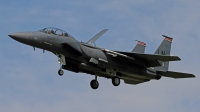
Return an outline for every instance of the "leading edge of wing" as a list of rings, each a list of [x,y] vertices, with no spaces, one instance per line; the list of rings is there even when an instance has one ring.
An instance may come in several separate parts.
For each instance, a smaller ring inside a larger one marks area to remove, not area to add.
[[[166,61],[177,61],[182,60],[177,56],[164,55],[152,54],[144,54],[138,53],[128,52],[114,51],[116,52],[124,54],[135,58],[139,58],[147,61],[153,61],[157,60],[165,62]]]

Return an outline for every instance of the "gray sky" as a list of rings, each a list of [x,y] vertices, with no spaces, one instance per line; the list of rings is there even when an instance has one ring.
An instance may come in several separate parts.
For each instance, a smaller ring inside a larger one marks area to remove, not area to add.
[[[200,1],[196,0],[170,0],[166,1],[162,0],[106,0],[97,1],[85,0],[84,2],[80,0],[52,0],[44,1],[36,0],[32,1],[20,0],[16,1],[12,0],[2,0],[0,4],[0,63],[0,112],[20,112],[25,111],[32,112],[79,111],[93,111],[100,112],[104,111],[127,112],[189,112],[199,112],[200,108],[200,84],[199,75],[200,69],[199,48],[200,36],[199,32],[200,26]],[[18,43],[6,35],[14,32],[27,31],[35,31],[50,26],[56,27],[66,31],[73,35],[77,40],[86,42],[97,33],[105,28],[109,29],[96,43],[97,46],[115,50],[131,51],[137,42],[134,40],[139,40],[147,42],[146,53],[153,53],[163,40],[162,34],[167,35],[174,38],[172,48],[172,55],[178,55],[183,59],[179,62],[174,62],[170,63],[170,71],[176,71],[196,74],[196,78],[190,79],[176,79],[162,78],[158,81],[152,81],[138,85],[127,85],[122,82],[119,87],[114,87],[109,79],[102,78],[98,78],[100,86],[97,90],[92,90],[89,85],[94,76],[81,73],[78,74],[66,71],[63,77],[58,76],[57,71],[59,67],[56,56],[49,52],[43,54],[41,48],[34,51],[32,47]]]

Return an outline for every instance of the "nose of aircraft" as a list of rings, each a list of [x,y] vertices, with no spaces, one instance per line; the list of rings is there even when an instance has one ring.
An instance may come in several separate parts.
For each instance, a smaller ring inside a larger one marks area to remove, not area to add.
[[[17,33],[13,33],[8,35],[9,36],[15,40],[16,40],[23,43],[28,44],[29,44],[31,39],[32,33],[28,32],[21,32]]]

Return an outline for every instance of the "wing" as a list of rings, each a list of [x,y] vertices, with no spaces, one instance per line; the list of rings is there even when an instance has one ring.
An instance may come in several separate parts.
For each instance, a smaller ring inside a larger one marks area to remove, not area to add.
[[[103,30],[97,34],[87,42],[87,44],[91,44],[95,41],[107,31],[109,29],[105,29]]]
[[[167,61],[177,61],[182,60],[177,56],[164,55],[150,54],[144,54],[138,53],[126,52],[116,51],[116,52],[124,54],[131,57],[138,58],[149,61],[159,60],[164,62]]]
[[[161,66],[164,64],[160,61],[166,62],[164,61],[177,61],[181,59],[177,56],[162,55],[152,54],[144,54],[138,53],[128,52],[114,51],[108,50],[104,50],[107,54],[112,55],[114,57],[118,57],[123,59],[128,60],[131,62],[146,66],[147,67],[154,67]]]
[[[194,78],[195,76],[196,75],[185,73],[176,72],[170,71],[156,71],[162,76],[174,78]]]

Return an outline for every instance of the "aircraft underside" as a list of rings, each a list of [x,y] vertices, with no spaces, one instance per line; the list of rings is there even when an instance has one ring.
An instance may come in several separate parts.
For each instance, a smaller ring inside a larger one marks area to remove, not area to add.
[[[120,84],[120,79],[124,80],[125,83],[130,84],[138,84],[140,83],[149,81],[153,79],[157,79],[157,80],[161,78],[161,76],[156,76],[156,74],[155,73],[151,75],[149,74],[144,74],[144,71],[142,71],[139,75],[139,71],[137,74],[133,72],[131,74],[131,71],[128,72],[124,70],[125,71],[120,70],[120,68],[111,68],[111,66],[107,65],[105,64],[107,63],[101,64],[99,66],[92,63],[86,63],[79,61],[81,60],[77,60],[67,57],[66,57],[62,55],[58,55],[59,59],[60,60],[58,60],[61,65],[61,67],[58,72],[58,73],[61,77],[64,73],[63,69],[73,72],[78,73],[85,73],[90,74],[95,76],[94,80],[92,80],[90,84],[92,89],[97,89],[99,85],[97,78],[97,76],[99,77],[103,77],[111,79],[113,85],[115,86],[119,86]],[[135,69],[137,68],[132,68]]]

